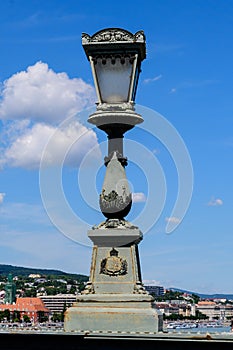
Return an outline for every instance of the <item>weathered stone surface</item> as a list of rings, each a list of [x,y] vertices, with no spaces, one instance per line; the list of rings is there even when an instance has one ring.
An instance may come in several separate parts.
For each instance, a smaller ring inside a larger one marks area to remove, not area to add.
[[[128,246],[120,247],[108,246],[100,247],[96,245],[93,248],[90,277],[90,281],[93,289],[91,294],[95,293],[100,294],[107,294],[111,293],[120,294],[147,294],[141,283],[141,274],[140,267],[138,263],[139,259],[138,247],[137,244],[132,244]]]
[[[126,302],[121,302],[118,307],[106,305],[96,303],[96,305],[80,302],[76,306],[69,308],[66,314],[65,331],[69,332],[76,331],[86,331],[86,330],[107,332],[111,331],[122,332],[155,332],[162,331],[162,314],[151,306],[151,303],[140,308],[136,307],[132,307]],[[149,302],[143,302],[146,304]]]
[[[119,247],[128,245],[134,243],[139,243],[142,239],[142,234],[140,230],[136,228],[134,229],[126,229],[122,228],[110,229],[100,228],[102,229],[98,229],[90,230],[88,232],[88,236],[94,244],[100,247]]]
[[[100,204],[100,208],[105,217],[110,218],[116,218],[123,219],[129,213],[132,203],[132,196],[129,187],[128,181],[126,177],[125,169],[120,162],[117,157],[116,151],[114,151],[113,155],[107,166],[106,172],[103,185],[102,192],[99,199]],[[117,147],[117,141],[115,146]]]
[[[139,259],[138,246],[137,241],[142,239],[142,235],[139,229],[136,228],[132,229],[97,229],[89,231],[88,234],[94,243],[90,275],[90,280],[83,293],[77,297],[77,302],[70,308],[66,311],[65,320],[65,331],[69,332],[74,331],[85,331],[85,330],[106,332],[113,331],[124,332],[122,331],[149,332],[157,332],[162,330],[162,314],[155,307],[152,296],[146,291],[142,283]],[[119,242],[125,243],[119,247]]]

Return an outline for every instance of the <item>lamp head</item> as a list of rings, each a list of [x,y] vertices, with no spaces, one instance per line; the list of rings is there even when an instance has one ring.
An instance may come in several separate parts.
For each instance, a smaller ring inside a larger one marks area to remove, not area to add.
[[[84,33],[82,35],[82,45],[89,61],[90,61],[98,100],[98,104],[104,104],[117,105],[125,103],[130,104],[134,104],[137,86],[142,60],[146,57],[145,44],[145,37],[143,31],[139,31],[133,34],[123,29],[117,28],[108,28],[99,31],[91,36]]]

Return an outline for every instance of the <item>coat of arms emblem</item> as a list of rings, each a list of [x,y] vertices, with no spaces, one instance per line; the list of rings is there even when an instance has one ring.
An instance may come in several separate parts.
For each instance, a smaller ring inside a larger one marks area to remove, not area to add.
[[[127,261],[123,259],[118,256],[118,252],[117,250],[113,248],[110,252],[110,255],[106,258],[101,261],[101,264],[100,273],[112,276],[125,275],[127,272]]]

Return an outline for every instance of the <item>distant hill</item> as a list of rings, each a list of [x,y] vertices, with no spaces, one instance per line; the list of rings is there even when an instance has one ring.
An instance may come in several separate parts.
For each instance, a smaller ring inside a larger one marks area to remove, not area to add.
[[[233,300],[233,294],[206,294],[195,292],[190,291],[176,288],[169,288],[170,290],[185,293],[190,294],[194,294],[202,298],[207,299],[217,299],[215,298],[224,299]]]
[[[73,278],[76,278],[83,282],[88,281],[89,277],[81,274],[73,274],[64,272],[59,270],[49,269],[30,268],[26,267],[16,266],[10,265],[0,264],[0,275],[5,276],[7,276],[10,272],[13,276],[17,275],[26,276],[32,274],[39,274],[45,276],[51,275],[58,276],[65,276]]]
[[[18,275],[23,276],[27,276],[31,274],[39,274],[43,276],[53,275],[54,276],[65,276],[78,279],[79,280],[84,282],[88,281],[89,277],[85,275],[80,274],[76,274],[64,272],[60,270],[50,269],[31,268],[27,267],[16,266],[12,265],[0,264],[0,275],[5,276],[6,276],[10,273],[14,276]],[[197,295],[202,298],[209,299],[220,298],[224,299],[233,300],[233,294],[205,294],[186,290],[172,287],[173,288],[167,288],[173,291],[181,292],[182,293],[193,294]]]

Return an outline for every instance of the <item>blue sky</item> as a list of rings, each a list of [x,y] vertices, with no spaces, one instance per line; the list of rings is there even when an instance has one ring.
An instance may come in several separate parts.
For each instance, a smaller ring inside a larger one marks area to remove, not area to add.
[[[103,159],[106,154],[106,135],[87,123],[88,114],[94,110],[95,94],[90,67],[81,44],[81,33],[85,32],[91,35],[104,28],[119,27],[134,32],[143,30],[146,37],[147,58],[143,61],[136,99],[137,107],[145,122],[125,135],[125,154],[130,161],[126,170],[134,195],[133,208],[127,219],[138,224],[145,236],[139,246],[142,272],[144,282],[208,293],[233,293],[232,271],[233,267],[232,251],[233,247],[232,225],[233,131],[232,69],[233,55],[233,1],[202,0],[121,1],[114,4],[107,1],[49,1],[5,0],[0,2],[0,194],[0,263],[34,267],[55,268],[70,272],[89,274],[91,254],[91,243],[85,234],[88,229],[104,220],[98,208],[98,199],[104,174]],[[47,170],[40,163],[45,148],[54,166]],[[178,195],[182,211],[172,212]],[[177,226],[172,232],[166,233],[167,223]]]

